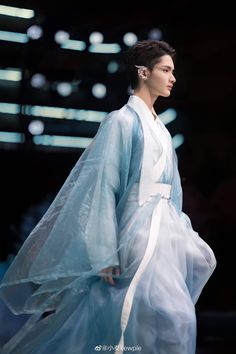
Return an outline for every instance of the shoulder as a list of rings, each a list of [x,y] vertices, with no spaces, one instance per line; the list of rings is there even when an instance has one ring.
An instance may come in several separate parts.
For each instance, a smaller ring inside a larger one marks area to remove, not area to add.
[[[115,126],[119,126],[121,129],[124,128],[128,129],[129,128],[131,129],[136,127],[139,123],[138,117],[137,116],[135,112],[131,110],[129,106],[127,104],[123,105],[120,109],[110,112],[104,120],[104,124],[106,122],[110,124]]]
[[[120,109],[109,112],[100,124],[97,134],[95,135],[100,136],[104,139],[107,139],[107,135],[111,139],[117,140],[117,138],[122,139],[123,143],[126,142],[132,142],[132,143],[138,139],[142,138],[142,129],[138,118],[135,113],[130,110],[128,105],[124,104]]]

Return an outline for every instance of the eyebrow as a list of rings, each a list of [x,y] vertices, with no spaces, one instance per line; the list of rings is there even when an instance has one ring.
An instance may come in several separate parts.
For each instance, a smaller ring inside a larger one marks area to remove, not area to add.
[[[167,65],[163,65],[161,66],[167,68],[173,72],[175,69],[175,68],[170,67],[172,66]]]

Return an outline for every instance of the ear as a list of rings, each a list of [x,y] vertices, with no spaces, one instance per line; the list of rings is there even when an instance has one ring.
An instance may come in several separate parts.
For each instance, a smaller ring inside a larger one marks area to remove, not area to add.
[[[140,79],[145,80],[148,78],[149,74],[148,69],[144,67],[143,68],[139,68],[138,71],[138,75]]]
[[[147,67],[143,66],[135,65],[135,66],[138,70],[138,75],[140,79],[146,80],[149,76],[150,73]]]
[[[145,80],[149,78],[150,74],[150,72],[148,68],[146,67],[144,67],[142,73],[142,79],[144,79]]]

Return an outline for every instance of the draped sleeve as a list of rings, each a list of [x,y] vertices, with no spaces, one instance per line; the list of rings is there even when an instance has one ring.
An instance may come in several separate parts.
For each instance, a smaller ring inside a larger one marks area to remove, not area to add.
[[[205,285],[209,279],[216,266],[216,260],[213,252],[209,245],[201,238],[197,231],[195,231],[193,227],[190,219],[188,215],[182,210],[183,200],[183,192],[182,188],[181,181],[178,169],[178,159],[175,151],[173,149],[173,171],[172,192],[171,199],[177,213],[179,217],[180,222],[183,224],[190,241],[188,243],[186,247],[186,257],[188,264],[188,273],[186,279],[186,283],[188,287],[190,295],[195,305]]]
[[[134,126],[137,130],[137,122],[125,106],[118,111],[114,111],[107,116],[101,124],[96,135],[89,146],[84,152],[70,173],[65,182],[47,211],[28,237],[22,246],[5,275],[0,286],[0,295],[14,313],[32,313],[39,310],[41,305],[45,308],[54,308],[56,295],[76,282],[81,282],[80,290],[86,287],[86,279],[96,274],[105,267],[119,264],[117,232],[117,217],[116,213],[117,207],[125,194],[130,179],[130,162],[132,153],[133,135]],[[48,306],[44,302],[47,297]],[[140,165],[137,160],[136,167]]]

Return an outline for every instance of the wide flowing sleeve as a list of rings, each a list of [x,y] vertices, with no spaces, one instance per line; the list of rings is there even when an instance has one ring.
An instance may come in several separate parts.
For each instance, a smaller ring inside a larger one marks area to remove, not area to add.
[[[132,139],[133,119],[121,109],[108,115],[101,124],[96,135],[90,145],[84,152],[70,173],[64,184],[45,214],[25,241],[5,275],[0,286],[0,295],[14,313],[32,313],[37,311],[54,308],[60,294],[65,290],[77,284],[76,288],[82,290],[86,288],[88,279],[92,276],[97,275],[102,268],[109,266],[119,265],[116,208],[127,186],[129,173],[132,147]]]

